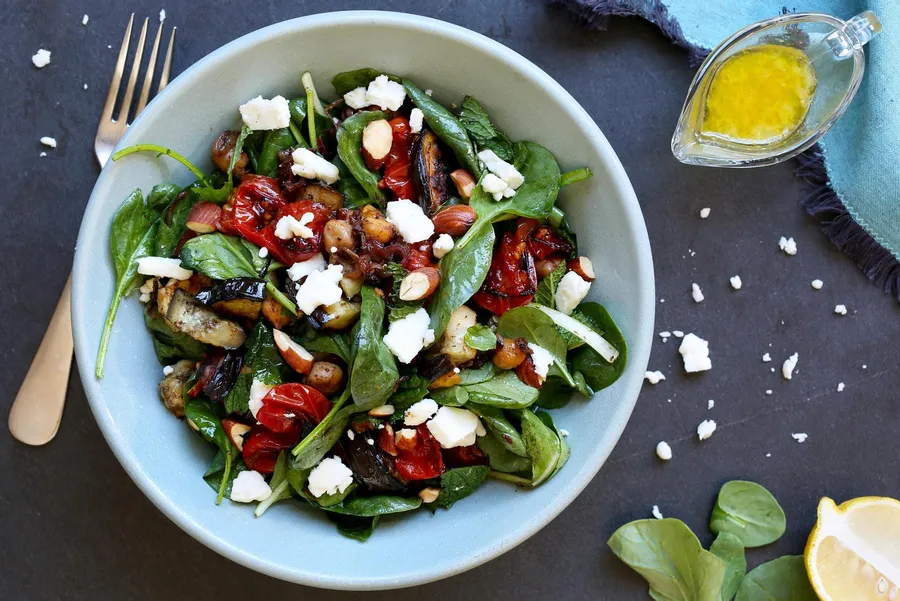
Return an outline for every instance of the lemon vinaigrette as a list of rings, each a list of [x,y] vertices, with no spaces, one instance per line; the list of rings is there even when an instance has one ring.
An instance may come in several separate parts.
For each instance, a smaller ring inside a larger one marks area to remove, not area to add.
[[[770,44],[761,44],[737,53],[722,64],[714,75],[707,98],[701,129],[702,134],[723,137],[735,142],[747,144],[767,144],[777,142],[787,137],[803,123],[816,89],[816,72],[805,52],[793,47]]]

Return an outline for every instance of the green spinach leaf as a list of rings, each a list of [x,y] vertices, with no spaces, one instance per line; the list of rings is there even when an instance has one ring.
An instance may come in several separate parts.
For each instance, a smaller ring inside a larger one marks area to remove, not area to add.
[[[283,452],[279,454],[272,477],[269,483],[272,493],[267,499],[259,503],[255,510],[255,517],[261,517],[269,507],[280,501],[291,497],[291,489],[288,479],[289,467],[286,453]]]
[[[546,411],[536,411],[535,414],[542,422],[556,434],[560,444],[560,455],[555,468],[551,476],[557,474],[567,462],[571,454],[571,450],[566,438],[561,431],[556,425],[551,415]]]
[[[735,480],[726,483],[721,489],[710,519],[710,530],[714,533],[728,532],[738,537],[746,548],[763,546],[778,540],[784,533],[786,526],[786,520],[784,512],[772,494],[762,486],[752,482]]]
[[[278,156],[281,151],[295,146],[295,139],[289,128],[270,130],[265,133],[257,161],[256,173],[268,177],[274,177],[277,175],[279,160]]]
[[[562,187],[566,186],[589,179],[593,176],[593,171],[588,167],[584,167],[563,173],[560,178],[560,186]]]
[[[448,470],[441,477],[441,491],[438,497],[434,502],[435,506],[448,509],[455,503],[473,493],[487,478],[489,470],[488,466],[470,466]]]
[[[805,568],[803,556],[784,556],[761,565],[750,571],[742,581],[734,601],[817,601],[818,597],[809,582]]]
[[[243,125],[240,133],[237,138],[226,175],[226,179],[223,185],[217,188],[210,185],[199,187],[195,190],[197,194],[201,199],[219,204],[223,204],[229,197],[233,189],[233,174],[234,168],[243,150],[243,146],[246,140],[253,132],[247,125]]]
[[[594,350],[587,345],[574,352],[571,358],[573,370],[581,374],[589,387],[596,392],[613,384],[623,373],[627,363],[627,345],[621,332],[612,318],[602,305],[592,302],[583,302],[575,310],[585,316],[585,320],[578,320],[588,325],[595,324],[594,329],[604,337],[619,353],[614,363],[609,363]]]
[[[350,397],[349,386],[334,403],[331,409],[324,419],[305,437],[294,448],[292,452],[294,457],[293,466],[300,470],[308,470],[313,468],[338,441],[345,431],[353,413],[360,411],[356,406],[342,407]]]
[[[461,407],[467,403],[469,396],[464,386],[453,386],[446,388],[442,388],[431,391],[429,395],[437,404],[442,406]]]
[[[543,348],[553,356],[553,372],[562,377],[571,388],[578,388],[578,384],[569,371],[566,363],[567,345],[552,319],[536,307],[528,305],[507,311],[500,319],[497,327],[499,333],[508,338],[525,338],[527,341]]]
[[[253,377],[252,373],[240,373],[231,389],[222,400],[227,414],[245,414],[249,412],[249,400]]]
[[[466,96],[463,101],[459,113],[459,120],[468,133],[470,138],[479,150],[488,149],[494,151],[497,156],[505,161],[510,162],[514,159],[514,153],[513,146],[508,137],[494,127],[486,111],[479,102],[470,96]]]
[[[165,210],[168,209],[175,198],[181,191],[179,187],[173,184],[164,183],[155,185],[148,196],[146,201],[147,207],[151,221],[159,219]]]
[[[360,517],[331,513],[326,513],[329,520],[336,524],[339,533],[349,538],[355,539],[360,542],[365,542],[369,539],[376,528],[381,516],[367,517]]]
[[[542,305],[555,309],[555,296],[558,285],[560,281],[566,272],[566,265],[564,260],[549,274],[540,281],[533,302]],[[580,339],[576,339],[580,342]]]
[[[337,95],[342,97],[348,92],[360,87],[366,87],[377,77],[383,74],[387,76],[390,80],[398,83],[402,83],[402,79],[397,76],[371,68],[362,68],[357,70],[342,72],[334,76],[331,83],[335,89]]]
[[[366,111],[355,114],[343,121],[337,131],[337,137],[338,155],[353,177],[362,187],[366,192],[370,201],[378,206],[384,202],[384,194],[377,184],[381,177],[367,167],[361,153],[362,133],[366,126],[373,121],[386,118],[382,111]]]
[[[485,382],[494,378],[497,370],[492,362],[488,361],[478,368],[470,368],[462,369],[459,374],[460,378],[459,385],[466,386]]]
[[[396,411],[403,411],[424,398],[428,395],[428,386],[430,382],[425,378],[414,372],[401,378],[398,385],[397,390],[390,398],[390,404],[394,406]]]
[[[344,197],[343,207],[347,209],[359,209],[366,205],[370,202],[367,192],[353,176],[345,164],[339,156],[335,156],[332,162],[339,169],[339,180],[333,185]]]
[[[420,498],[416,497],[409,498],[389,495],[377,495],[366,497],[357,497],[346,499],[338,504],[322,508],[330,512],[359,517],[372,517],[406,512],[414,510],[421,506],[422,502]]]
[[[521,435],[508,419],[502,409],[474,403],[470,403],[467,408],[478,416],[491,434],[506,450],[520,457],[528,457],[527,449]]]
[[[234,481],[240,473],[249,469],[244,463],[240,457],[235,457],[232,462],[227,479],[224,480],[224,489],[223,486],[223,477],[225,476],[227,463],[226,455],[220,448],[217,452],[210,466],[203,475],[204,481],[216,492],[222,491],[224,498],[231,499],[232,486]]]
[[[512,453],[496,436],[486,436],[477,438],[477,446],[488,458],[491,469],[504,473],[515,474],[530,474],[532,470],[531,465],[531,459]]]
[[[185,418],[196,427],[197,434],[205,441],[216,445],[224,455],[224,463],[216,504],[220,503],[225,494],[227,484],[232,481],[232,471],[235,460],[239,454],[236,448],[227,435],[221,423],[222,415],[221,406],[202,398],[189,399],[185,404]]]
[[[464,337],[465,344],[472,348],[481,351],[491,351],[497,349],[497,338],[495,333],[488,326],[481,324],[476,324],[468,329]]]
[[[183,193],[175,196],[169,211],[162,213],[157,233],[153,255],[163,257],[171,257],[174,253],[186,230],[186,222],[192,208],[201,200],[196,194],[195,189],[206,184],[201,179],[184,189]]]
[[[250,368],[253,378],[265,384],[272,385],[282,384],[287,368],[283,359],[276,347],[272,330],[260,320],[250,333],[245,344],[246,350],[244,364]]]
[[[735,595],[747,571],[747,565],[744,547],[739,538],[727,532],[721,532],[710,546],[710,551],[725,562],[726,570],[721,592],[721,601],[731,601]]]
[[[556,376],[550,376],[544,382],[540,390],[538,398],[535,403],[536,406],[546,409],[556,409],[564,407],[571,401],[573,394],[572,388],[566,382],[563,378]],[[572,376],[577,378],[577,373]]]
[[[504,371],[492,379],[462,387],[466,390],[468,400],[482,405],[504,409],[521,409],[531,406],[538,398],[539,390],[522,383],[514,371]]]
[[[369,285],[362,288],[362,306],[354,346],[356,350],[350,377],[350,387],[353,400],[357,406],[369,406],[374,407],[385,403],[392,394],[399,379],[399,374],[394,356],[383,342],[385,305],[384,301]]]
[[[206,349],[206,345],[183,333],[172,329],[159,313],[155,303],[151,302],[146,305],[144,315],[145,323],[152,336],[154,348],[159,362],[165,364],[174,359],[183,359],[200,360]]]
[[[522,435],[528,455],[532,463],[531,486],[537,486],[547,480],[557,471],[557,467],[562,456],[562,448],[560,439],[552,428],[548,427],[538,416],[526,409],[520,412],[521,419]]]
[[[349,365],[351,357],[351,346],[349,336],[345,333],[335,332],[321,333],[317,332],[313,329],[304,321],[291,330],[292,337],[296,340],[305,348],[309,351],[321,353],[327,353],[336,355]]]

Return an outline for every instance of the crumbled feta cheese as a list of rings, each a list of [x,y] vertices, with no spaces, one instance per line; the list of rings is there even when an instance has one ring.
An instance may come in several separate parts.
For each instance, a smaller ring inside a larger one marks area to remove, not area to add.
[[[672,333],[668,331],[661,331],[660,333],[659,331],[659,336],[664,339],[671,337]]]
[[[308,149],[302,148],[298,148],[293,151],[292,156],[294,163],[291,167],[292,174],[309,179],[316,179],[330,185],[339,180],[339,171],[338,167]]]
[[[139,297],[140,302],[145,304],[149,303],[151,299],[151,295],[148,293],[141,293]]]
[[[348,429],[346,433],[347,438],[351,441],[353,441],[355,438],[355,434],[352,429]]]
[[[506,182],[508,186],[514,190],[518,189],[524,182],[524,176],[512,165],[501,159],[491,150],[487,149],[478,153],[479,158],[490,172]]]
[[[684,336],[684,332],[679,330],[673,330],[672,334],[677,338],[683,338]]]
[[[286,128],[290,123],[290,113],[288,101],[283,97],[279,95],[269,100],[259,96],[242,105],[238,108],[243,121],[251,130],[270,130]]]
[[[554,298],[555,305],[557,310],[569,316],[586,296],[590,288],[591,283],[582,278],[579,274],[573,271],[569,271],[563,276],[558,285]]]
[[[412,133],[420,133],[422,129],[424,118],[424,113],[418,108],[413,108],[410,114],[409,121]]]
[[[272,492],[261,473],[251,470],[245,470],[238,474],[232,484],[232,488],[230,499],[235,502],[245,503],[256,502],[261,502],[269,498]]]
[[[565,429],[561,429],[563,428],[559,429],[559,434],[563,437],[567,437],[569,436],[569,432]]]
[[[88,89],[88,84],[86,83],[83,84],[83,89],[86,90]]]
[[[812,288],[816,290],[820,290],[823,286],[823,281],[819,279],[814,279],[811,283]]]
[[[778,244],[780,249],[790,256],[796,255],[797,251],[797,247],[795,242],[793,238],[786,238],[782,236],[780,239]]]
[[[669,444],[664,441],[660,441],[656,447],[656,454],[661,460],[666,461],[671,460],[673,456],[672,450]]]
[[[712,410],[713,409],[715,405],[715,401],[713,399],[709,399],[707,403],[707,408],[708,410]]]
[[[683,339],[678,351],[683,356],[684,368],[687,373],[691,373],[705,371],[711,369],[711,361],[709,357],[709,353],[708,342],[689,332]]]
[[[374,439],[370,438],[366,438],[366,443],[370,446],[374,446]]]
[[[309,274],[304,282],[297,291],[296,296],[297,307],[304,313],[310,315],[318,306],[327,306],[336,303],[341,299],[342,291],[339,285],[343,272],[343,265],[328,265],[324,271],[315,271]]]
[[[57,148],[57,142],[55,138],[47,136],[40,138],[40,143],[48,147],[53,148]]]
[[[265,258],[269,256],[269,252],[268,248],[264,247],[261,247],[258,252],[258,256],[261,258]]]
[[[840,315],[846,315],[847,313],[847,309],[845,305],[843,304],[839,304],[835,306],[834,313]]]
[[[429,239],[434,233],[434,224],[424,213],[420,206],[407,199],[400,199],[386,204],[386,220],[395,226],[400,234],[407,243],[414,243]]]
[[[174,367],[170,365],[166,365],[168,366],[164,366],[163,371],[164,376],[167,376],[174,372]]]
[[[716,429],[716,422],[713,420],[704,420],[699,424],[697,430],[697,434],[700,441],[705,440],[709,438],[713,434]]]
[[[737,275],[730,278],[730,283],[732,287],[736,290],[737,290],[741,289],[742,285],[742,281],[740,277],[740,276]]]
[[[771,362],[771,357],[770,353],[766,352],[762,357],[762,361],[765,362]]]
[[[369,105],[366,94],[366,88],[361,86],[360,86],[344,94],[343,97],[346,105],[357,110],[365,108]]]
[[[845,384],[843,382],[839,382],[837,386],[837,392],[843,392],[845,388]]]
[[[651,512],[654,518],[660,520],[664,519],[664,517],[657,505],[653,505],[652,510]]]
[[[441,406],[435,415],[426,425],[429,431],[444,449],[472,445],[476,443],[478,429],[481,425],[479,418],[473,413],[465,409]]]
[[[304,239],[310,238],[314,236],[314,232],[306,225],[310,223],[316,218],[312,212],[306,212],[301,215],[300,221],[292,215],[288,215],[282,216],[278,221],[274,233],[277,238],[284,240],[290,240],[296,237]]]
[[[692,297],[695,302],[699,303],[704,300],[704,296],[698,284],[692,282]]]
[[[664,375],[661,371],[645,371],[645,379],[651,384],[657,384],[661,381],[666,379]]]
[[[700,212],[700,217],[704,219],[708,218],[710,214],[710,208],[702,208]]]
[[[406,95],[405,88],[400,84],[391,80],[385,75],[380,75],[370,82],[366,91],[366,98],[367,106],[372,105],[377,105],[383,110],[397,111],[403,105]]]
[[[867,365],[863,364],[862,367],[862,369],[865,369],[863,370],[867,369]]]
[[[264,383],[254,378],[251,383],[248,406],[250,411],[254,418],[256,417],[257,413],[263,406],[262,399],[275,387]]]
[[[492,173],[488,173],[483,178],[481,182],[481,186],[484,191],[492,195],[495,201],[500,201],[504,196],[504,192],[509,189],[510,189],[507,183]]]
[[[532,352],[531,357],[534,367],[535,373],[542,378],[546,378],[548,374],[549,368],[553,363],[553,357],[551,353],[542,347],[529,342],[528,347]]]
[[[322,254],[317,254],[311,258],[301,262],[295,263],[287,270],[287,274],[290,279],[295,282],[299,281],[303,278],[316,271],[325,271],[327,264]]]
[[[89,15],[85,14],[82,19],[82,25],[87,25],[89,20]]]
[[[432,246],[432,251],[436,259],[440,259],[448,253],[454,248],[454,239],[448,234],[444,233],[439,235],[437,239]]]
[[[425,398],[409,407],[404,414],[404,423],[408,426],[417,426],[423,424],[433,416],[437,412],[439,407],[435,401],[429,398]]]
[[[159,22],[162,23],[165,21],[166,17],[166,13],[165,9],[161,9],[159,13]]]
[[[792,373],[796,366],[798,361],[799,356],[798,353],[795,353],[785,360],[782,366],[782,374],[785,380],[792,380]]]
[[[43,151],[39,153],[39,156],[42,158],[47,156],[47,152],[43,152]]]
[[[138,260],[137,272],[142,275],[172,278],[179,280],[188,280],[192,275],[192,271],[186,269],[181,266],[181,260],[177,258],[154,257],[144,257]]]
[[[808,434],[804,433],[792,433],[791,435],[793,439],[802,444],[803,443],[807,440],[808,436]]]
[[[383,338],[384,343],[400,362],[408,364],[414,359],[423,348],[434,342],[434,330],[430,328],[430,318],[425,308],[419,308],[417,311],[403,318],[390,323],[388,332]]]
[[[765,391],[766,395],[772,395],[773,393],[774,392],[770,389],[768,389]]]
[[[353,472],[343,463],[339,457],[330,457],[322,460],[309,474],[307,484],[309,491],[314,497],[318,498],[326,494],[332,495],[345,492],[353,482]]]
[[[35,67],[40,68],[44,67],[50,63],[51,52],[45,49],[39,49],[32,57],[32,61]]]
[[[430,97],[433,95],[433,90],[431,89],[426,89],[425,92],[426,95]]]

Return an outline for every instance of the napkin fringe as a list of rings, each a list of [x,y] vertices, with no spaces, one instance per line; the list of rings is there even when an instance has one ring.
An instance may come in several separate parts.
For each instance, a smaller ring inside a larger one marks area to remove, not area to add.
[[[808,195],[801,202],[809,214],[820,219],[823,231],[838,248],[852,258],[870,280],[885,291],[900,300],[900,262],[862,227],[855,220],[831,186],[826,167],[824,155],[818,144],[796,157],[800,164],[795,170],[796,176],[811,186]]]

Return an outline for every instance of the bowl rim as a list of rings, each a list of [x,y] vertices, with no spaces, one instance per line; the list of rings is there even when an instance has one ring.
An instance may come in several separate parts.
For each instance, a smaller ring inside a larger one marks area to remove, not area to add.
[[[181,73],[148,105],[133,125],[153,114],[158,100],[192,85],[195,74],[213,68],[238,53],[251,49],[271,37],[295,34],[309,29],[347,25],[388,26],[441,35],[492,56],[553,96],[577,122],[599,151],[603,164],[609,169],[615,193],[623,199],[626,221],[635,233],[637,264],[647,266],[634,274],[642,292],[637,314],[643,316],[636,326],[637,335],[630,345],[631,379],[623,382],[624,405],[615,412],[608,425],[611,436],[595,448],[564,490],[529,521],[501,538],[500,542],[473,552],[449,566],[430,567],[396,577],[374,578],[340,577],[313,572],[298,566],[287,566],[253,556],[197,523],[190,515],[168,500],[160,488],[145,472],[104,407],[103,395],[93,373],[95,356],[94,339],[88,335],[77,316],[85,310],[79,290],[90,279],[92,258],[80,243],[87,230],[98,227],[83,219],[79,231],[73,268],[72,315],[76,357],[80,376],[90,408],[108,445],[129,476],[154,505],[183,530],[210,549],[248,568],[289,582],[326,589],[369,591],[401,588],[425,584],[465,572],[501,555],[527,540],[561,513],[587,486],[605,462],[620,438],[636,403],[649,357],[655,318],[655,280],[649,240],[642,212],[630,181],[620,161],[600,129],[583,107],[556,81],[532,62],[511,49],[483,35],[460,26],[428,17],[390,11],[359,10],[322,13],[279,22],[248,33],[214,50]],[[98,192],[110,176],[110,168],[103,168],[84,211],[87,216],[90,206],[100,201]],[[117,148],[129,145],[133,126],[124,135]]]

